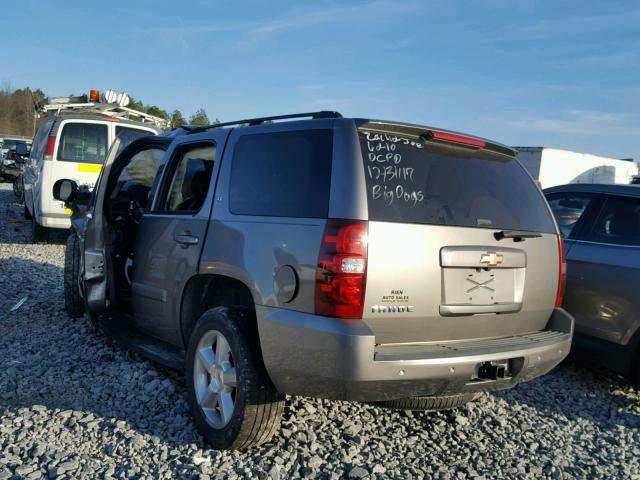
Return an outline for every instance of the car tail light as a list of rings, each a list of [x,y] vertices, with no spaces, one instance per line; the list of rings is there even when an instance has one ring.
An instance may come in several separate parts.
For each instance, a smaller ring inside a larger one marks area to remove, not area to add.
[[[559,234],[557,237],[558,241],[559,265],[559,269],[558,282],[555,305],[556,308],[560,308],[562,305],[564,296],[566,281],[566,277],[567,267],[564,249],[564,243],[562,238]]]
[[[367,264],[368,238],[368,223],[364,221],[329,219],[326,224],[320,249],[316,272],[315,295],[315,314],[345,319],[361,319],[363,311]]]
[[[431,130],[426,133],[427,138],[430,139],[446,142],[459,144],[476,148],[483,148],[486,146],[486,142],[482,140],[462,135],[446,132],[434,130]]]
[[[45,149],[44,156],[44,160],[52,160],[55,148],[56,137],[54,136],[49,136],[47,139],[47,143]]]

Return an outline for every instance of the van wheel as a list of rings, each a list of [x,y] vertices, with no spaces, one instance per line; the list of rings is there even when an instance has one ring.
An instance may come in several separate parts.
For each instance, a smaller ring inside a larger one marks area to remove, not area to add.
[[[460,407],[469,402],[479,398],[480,393],[471,393],[469,394],[464,394],[444,396],[432,396],[414,397],[392,400],[376,402],[371,402],[375,405],[387,408],[402,410],[425,411],[433,411],[448,410]]]
[[[31,222],[32,226],[32,236],[31,240],[33,244],[40,243],[46,243],[48,239],[48,229],[39,225],[36,221],[32,216]]]
[[[269,378],[262,361],[258,343],[250,336],[248,311],[223,307],[216,307],[205,312],[198,321],[190,338],[186,359],[186,380],[189,404],[197,427],[208,442],[216,449],[245,449],[267,442],[279,427],[284,407],[284,396],[277,391]]]
[[[72,233],[67,240],[65,252],[64,275],[64,292],[65,308],[70,317],[78,318],[84,315],[84,302],[80,295],[79,288],[79,284],[80,254],[77,235]]]

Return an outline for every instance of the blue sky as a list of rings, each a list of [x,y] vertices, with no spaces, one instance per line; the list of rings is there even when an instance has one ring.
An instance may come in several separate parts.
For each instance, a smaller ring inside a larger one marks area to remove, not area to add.
[[[200,107],[223,121],[255,116],[335,108],[346,115],[414,122],[476,134],[514,145],[543,145],[640,160],[640,2],[555,0],[403,1],[381,0],[336,1],[184,1],[60,2],[20,0],[3,11],[0,81],[15,87],[39,87],[52,96],[85,92],[92,88],[113,88],[168,110],[181,109],[187,116]]]

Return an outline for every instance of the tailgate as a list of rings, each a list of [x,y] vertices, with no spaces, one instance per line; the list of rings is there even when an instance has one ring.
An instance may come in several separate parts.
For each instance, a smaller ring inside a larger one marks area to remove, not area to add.
[[[486,229],[370,222],[367,282],[363,319],[376,335],[376,344],[405,343],[460,340],[509,336],[543,330],[553,309],[557,286],[558,259],[557,238],[553,233],[519,242],[504,239],[498,242],[493,235],[494,231]]]
[[[375,122],[359,128],[359,135],[367,194],[369,225],[367,276],[363,319],[375,334],[377,344],[455,341],[509,336],[543,330],[554,307],[558,285],[559,261],[557,229],[542,193],[509,150],[484,140],[457,134],[412,126],[402,126]]]

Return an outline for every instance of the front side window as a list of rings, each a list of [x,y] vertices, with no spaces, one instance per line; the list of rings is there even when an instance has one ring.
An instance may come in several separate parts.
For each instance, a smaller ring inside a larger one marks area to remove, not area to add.
[[[230,183],[230,211],[235,214],[245,215],[311,218],[326,218],[328,209],[331,175],[333,135],[332,130],[325,129],[258,134],[248,134],[239,138],[234,149]]]
[[[121,143],[119,149],[121,151],[128,145],[132,142],[137,139],[145,136],[154,135],[154,133],[149,131],[130,127],[116,126],[115,133],[116,131],[116,138],[120,139]]]
[[[178,151],[176,161],[173,165],[173,174],[167,192],[166,200],[162,203],[161,210],[169,212],[197,212],[202,206],[206,198],[212,177],[216,152],[216,145],[206,145],[186,148]]]
[[[157,148],[148,148],[133,155],[129,162],[122,170],[118,176],[116,183],[110,195],[111,200],[125,199],[126,201],[135,200],[137,204],[145,208],[148,200],[148,196],[158,171],[164,154],[164,150]]]
[[[609,197],[606,201],[595,222],[590,232],[585,238],[585,240],[601,243],[632,246],[636,246],[640,245],[640,199],[629,197]]]
[[[100,164],[104,163],[106,157],[108,136],[108,129],[107,125],[101,124],[77,123],[67,123],[63,128],[59,139],[57,160],[64,161],[86,163]]]
[[[567,194],[556,194],[549,197],[548,201],[556,220],[561,234],[563,238],[569,238],[573,232],[578,222],[591,202],[593,197],[590,195],[566,193]]]

